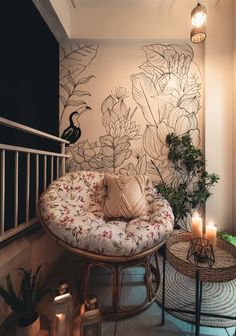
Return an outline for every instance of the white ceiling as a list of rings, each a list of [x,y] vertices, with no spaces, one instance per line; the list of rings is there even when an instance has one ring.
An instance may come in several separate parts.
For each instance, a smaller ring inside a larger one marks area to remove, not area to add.
[[[74,4],[76,8],[132,8],[148,8],[169,7],[178,4],[178,6],[186,6],[186,0],[70,0],[72,4]],[[200,2],[208,6],[214,5],[220,0],[201,0]],[[188,0],[188,3],[190,7],[194,7],[198,2],[197,0]]]

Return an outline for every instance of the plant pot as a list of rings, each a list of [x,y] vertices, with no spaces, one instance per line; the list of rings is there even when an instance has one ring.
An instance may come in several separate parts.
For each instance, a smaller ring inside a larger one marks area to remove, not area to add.
[[[40,331],[40,320],[39,315],[36,320],[29,325],[25,326],[21,326],[17,325],[16,330],[16,336],[38,336]]]

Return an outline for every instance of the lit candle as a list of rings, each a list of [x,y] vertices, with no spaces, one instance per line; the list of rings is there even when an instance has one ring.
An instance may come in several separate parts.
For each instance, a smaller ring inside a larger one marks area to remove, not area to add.
[[[213,223],[208,223],[210,224],[206,225],[206,233],[205,238],[209,240],[210,244],[212,244],[214,246],[216,244],[217,228]]]
[[[195,213],[192,218],[192,234],[193,238],[198,238],[202,237],[202,218],[200,217],[198,213]]]
[[[66,325],[65,314],[63,313],[58,314],[60,313],[56,314],[57,321],[56,326],[56,335],[59,336],[65,336],[66,334]]]

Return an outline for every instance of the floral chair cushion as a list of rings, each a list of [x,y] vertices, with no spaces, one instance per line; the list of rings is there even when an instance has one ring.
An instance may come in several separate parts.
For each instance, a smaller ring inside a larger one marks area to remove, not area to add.
[[[42,220],[52,234],[61,240],[76,248],[104,255],[117,256],[128,256],[136,254],[153,247],[157,244],[165,240],[173,228],[174,220],[173,214],[168,202],[159,195],[152,186],[148,185],[145,190],[145,193],[148,204],[148,210],[146,214],[137,218],[131,220],[123,218],[118,218],[112,219],[105,216],[103,209],[107,194],[104,184],[105,173],[80,171],[67,174],[53,182],[41,196],[39,202],[39,212]]]

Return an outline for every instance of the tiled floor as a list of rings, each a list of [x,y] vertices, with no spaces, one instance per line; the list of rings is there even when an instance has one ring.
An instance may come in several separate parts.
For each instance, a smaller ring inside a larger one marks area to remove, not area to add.
[[[144,312],[131,318],[115,321],[104,321],[102,324],[102,336],[187,336],[194,335],[194,326],[178,319],[167,313],[164,326],[160,326],[161,316],[161,308],[155,303]],[[80,257],[66,253],[61,259],[60,263],[49,282],[49,286],[55,287],[59,280],[65,279],[69,282],[72,288],[73,297],[76,297],[78,280],[81,275],[81,268],[82,262]],[[145,288],[142,283],[143,279],[143,270],[139,268],[126,269],[123,278],[123,285],[121,296],[122,303],[127,305],[137,303],[141,303],[145,298]],[[109,274],[101,269],[96,269],[92,274],[90,284],[90,294],[96,294],[102,307],[109,305],[111,302],[110,290],[111,286]],[[48,295],[41,303],[40,307],[42,330],[40,336],[46,336],[50,335],[49,331],[50,327],[50,303],[53,299]],[[200,334],[202,336],[212,335],[217,336],[230,336],[234,335],[235,328],[230,328],[226,329],[220,328],[213,328],[201,327]],[[79,336],[79,317],[74,324],[74,336]],[[7,336],[12,336],[15,334],[10,332]]]

